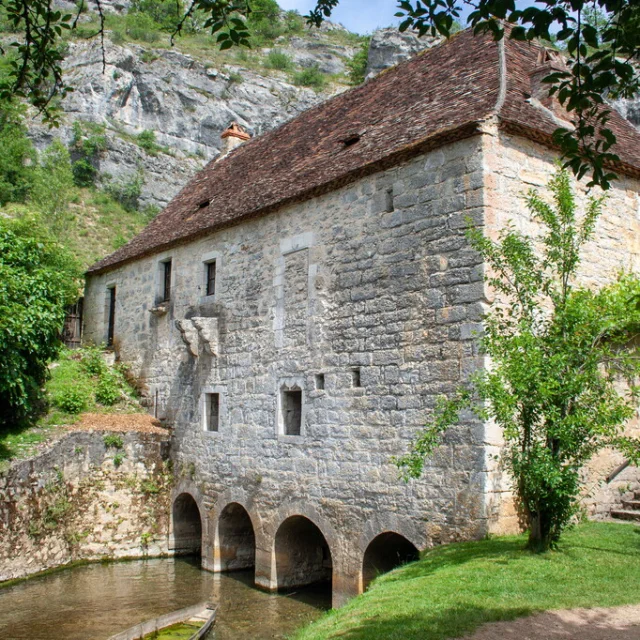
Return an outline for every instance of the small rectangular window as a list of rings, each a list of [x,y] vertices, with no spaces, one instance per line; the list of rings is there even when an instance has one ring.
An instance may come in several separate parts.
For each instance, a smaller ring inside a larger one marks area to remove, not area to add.
[[[206,430],[216,432],[219,430],[220,402],[220,393],[211,393],[206,395],[206,409],[207,413],[206,420]]]
[[[107,340],[107,346],[113,346],[114,342],[115,324],[116,289],[116,287],[114,286],[108,289],[108,317]]]
[[[302,390],[286,390],[282,392],[282,406],[284,435],[301,435],[302,404]]]
[[[352,386],[355,388],[361,387],[361,379],[360,370],[361,369],[357,368],[356,369],[352,369],[351,373],[352,379]]]
[[[385,193],[385,212],[394,212],[394,193],[393,188],[388,188]]]
[[[322,373],[318,374],[316,374],[315,379],[315,386],[317,390],[324,390],[325,386],[325,375]]]
[[[206,263],[206,295],[210,296],[215,294],[216,284],[216,262],[214,259],[213,261]]]
[[[168,260],[162,263],[162,274],[163,278],[162,289],[162,302],[170,301],[171,295],[171,281],[172,261]]]

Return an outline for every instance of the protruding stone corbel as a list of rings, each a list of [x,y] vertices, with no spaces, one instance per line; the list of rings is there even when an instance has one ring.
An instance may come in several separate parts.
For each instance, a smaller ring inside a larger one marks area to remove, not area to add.
[[[194,325],[193,321],[189,319],[175,320],[176,326],[180,332],[183,340],[187,346],[190,353],[197,357],[199,354],[199,344],[198,331]]]
[[[218,318],[214,317],[193,317],[192,321],[197,330],[205,350],[210,354],[216,356],[218,355]]]

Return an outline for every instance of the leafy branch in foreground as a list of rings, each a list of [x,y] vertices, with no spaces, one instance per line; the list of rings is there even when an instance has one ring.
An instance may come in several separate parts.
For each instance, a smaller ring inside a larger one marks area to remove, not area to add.
[[[408,454],[395,461],[407,479],[421,476],[426,458],[432,455],[448,428],[456,425],[461,411],[470,410],[481,420],[499,425],[504,441],[502,460],[512,479],[516,498],[529,526],[529,548],[545,551],[555,544],[577,510],[581,486],[581,469],[596,453],[606,447],[615,447],[636,464],[640,459],[640,440],[624,436],[625,423],[634,416],[639,397],[640,358],[636,344],[640,331],[640,279],[634,274],[620,274],[615,281],[596,290],[576,284],[582,246],[593,237],[595,224],[602,211],[603,199],[591,198],[580,222],[575,215],[577,208],[568,173],[560,169],[550,182],[553,207],[533,191],[527,197],[528,210],[543,230],[538,243],[508,226],[495,242],[473,228],[468,235],[492,271],[487,280],[499,299],[485,318],[480,344],[491,363],[451,398],[439,400],[432,420],[414,441]]]

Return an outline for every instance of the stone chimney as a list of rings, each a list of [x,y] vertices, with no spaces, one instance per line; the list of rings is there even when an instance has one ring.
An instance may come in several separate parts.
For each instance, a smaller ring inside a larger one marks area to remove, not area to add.
[[[250,139],[250,135],[236,122],[232,122],[231,124],[221,135],[223,143],[220,155],[218,159],[221,159],[230,153],[234,149]]]
[[[571,120],[569,115],[559,101],[556,94],[549,96],[549,89],[551,85],[543,82],[544,78],[555,72],[565,72],[568,70],[561,56],[555,52],[545,49],[540,52],[537,63],[529,75],[531,91],[531,99],[539,103],[546,108],[553,112],[554,115],[564,120]]]

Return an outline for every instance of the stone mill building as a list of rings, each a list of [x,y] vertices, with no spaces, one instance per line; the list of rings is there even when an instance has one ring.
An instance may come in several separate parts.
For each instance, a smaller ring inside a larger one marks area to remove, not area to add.
[[[490,425],[471,420],[450,431],[420,480],[403,483],[390,459],[405,452],[439,396],[450,392],[484,363],[475,340],[490,299],[482,278],[485,267],[464,236],[468,218],[493,236],[510,221],[523,230],[536,231],[521,198],[528,188],[544,188],[556,165],[551,135],[567,115],[546,96],[540,82],[554,62],[541,46],[505,40],[499,43],[466,31],[362,85],[309,110],[283,126],[252,140],[235,124],[226,134],[231,151],[202,170],[138,237],[89,269],[85,297],[84,340],[111,345],[144,384],[149,410],[173,429],[173,451],[177,480],[168,548],[178,551],[201,548],[203,566],[216,571],[255,567],[255,584],[272,590],[328,579],[332,581],[334,606],[362,590],[371,576],[431,545],[517,528],[517,516],[494,456],[500,449],[499,433]],[[583,266],[585,282],[603,282],[621,268],[640,268],[640,133],[614,112],[610,123],[618,138],[619,174]],[[598,509],[614,493],[602,479],[621,462],[612,456],[593,468],[590,507]]]

